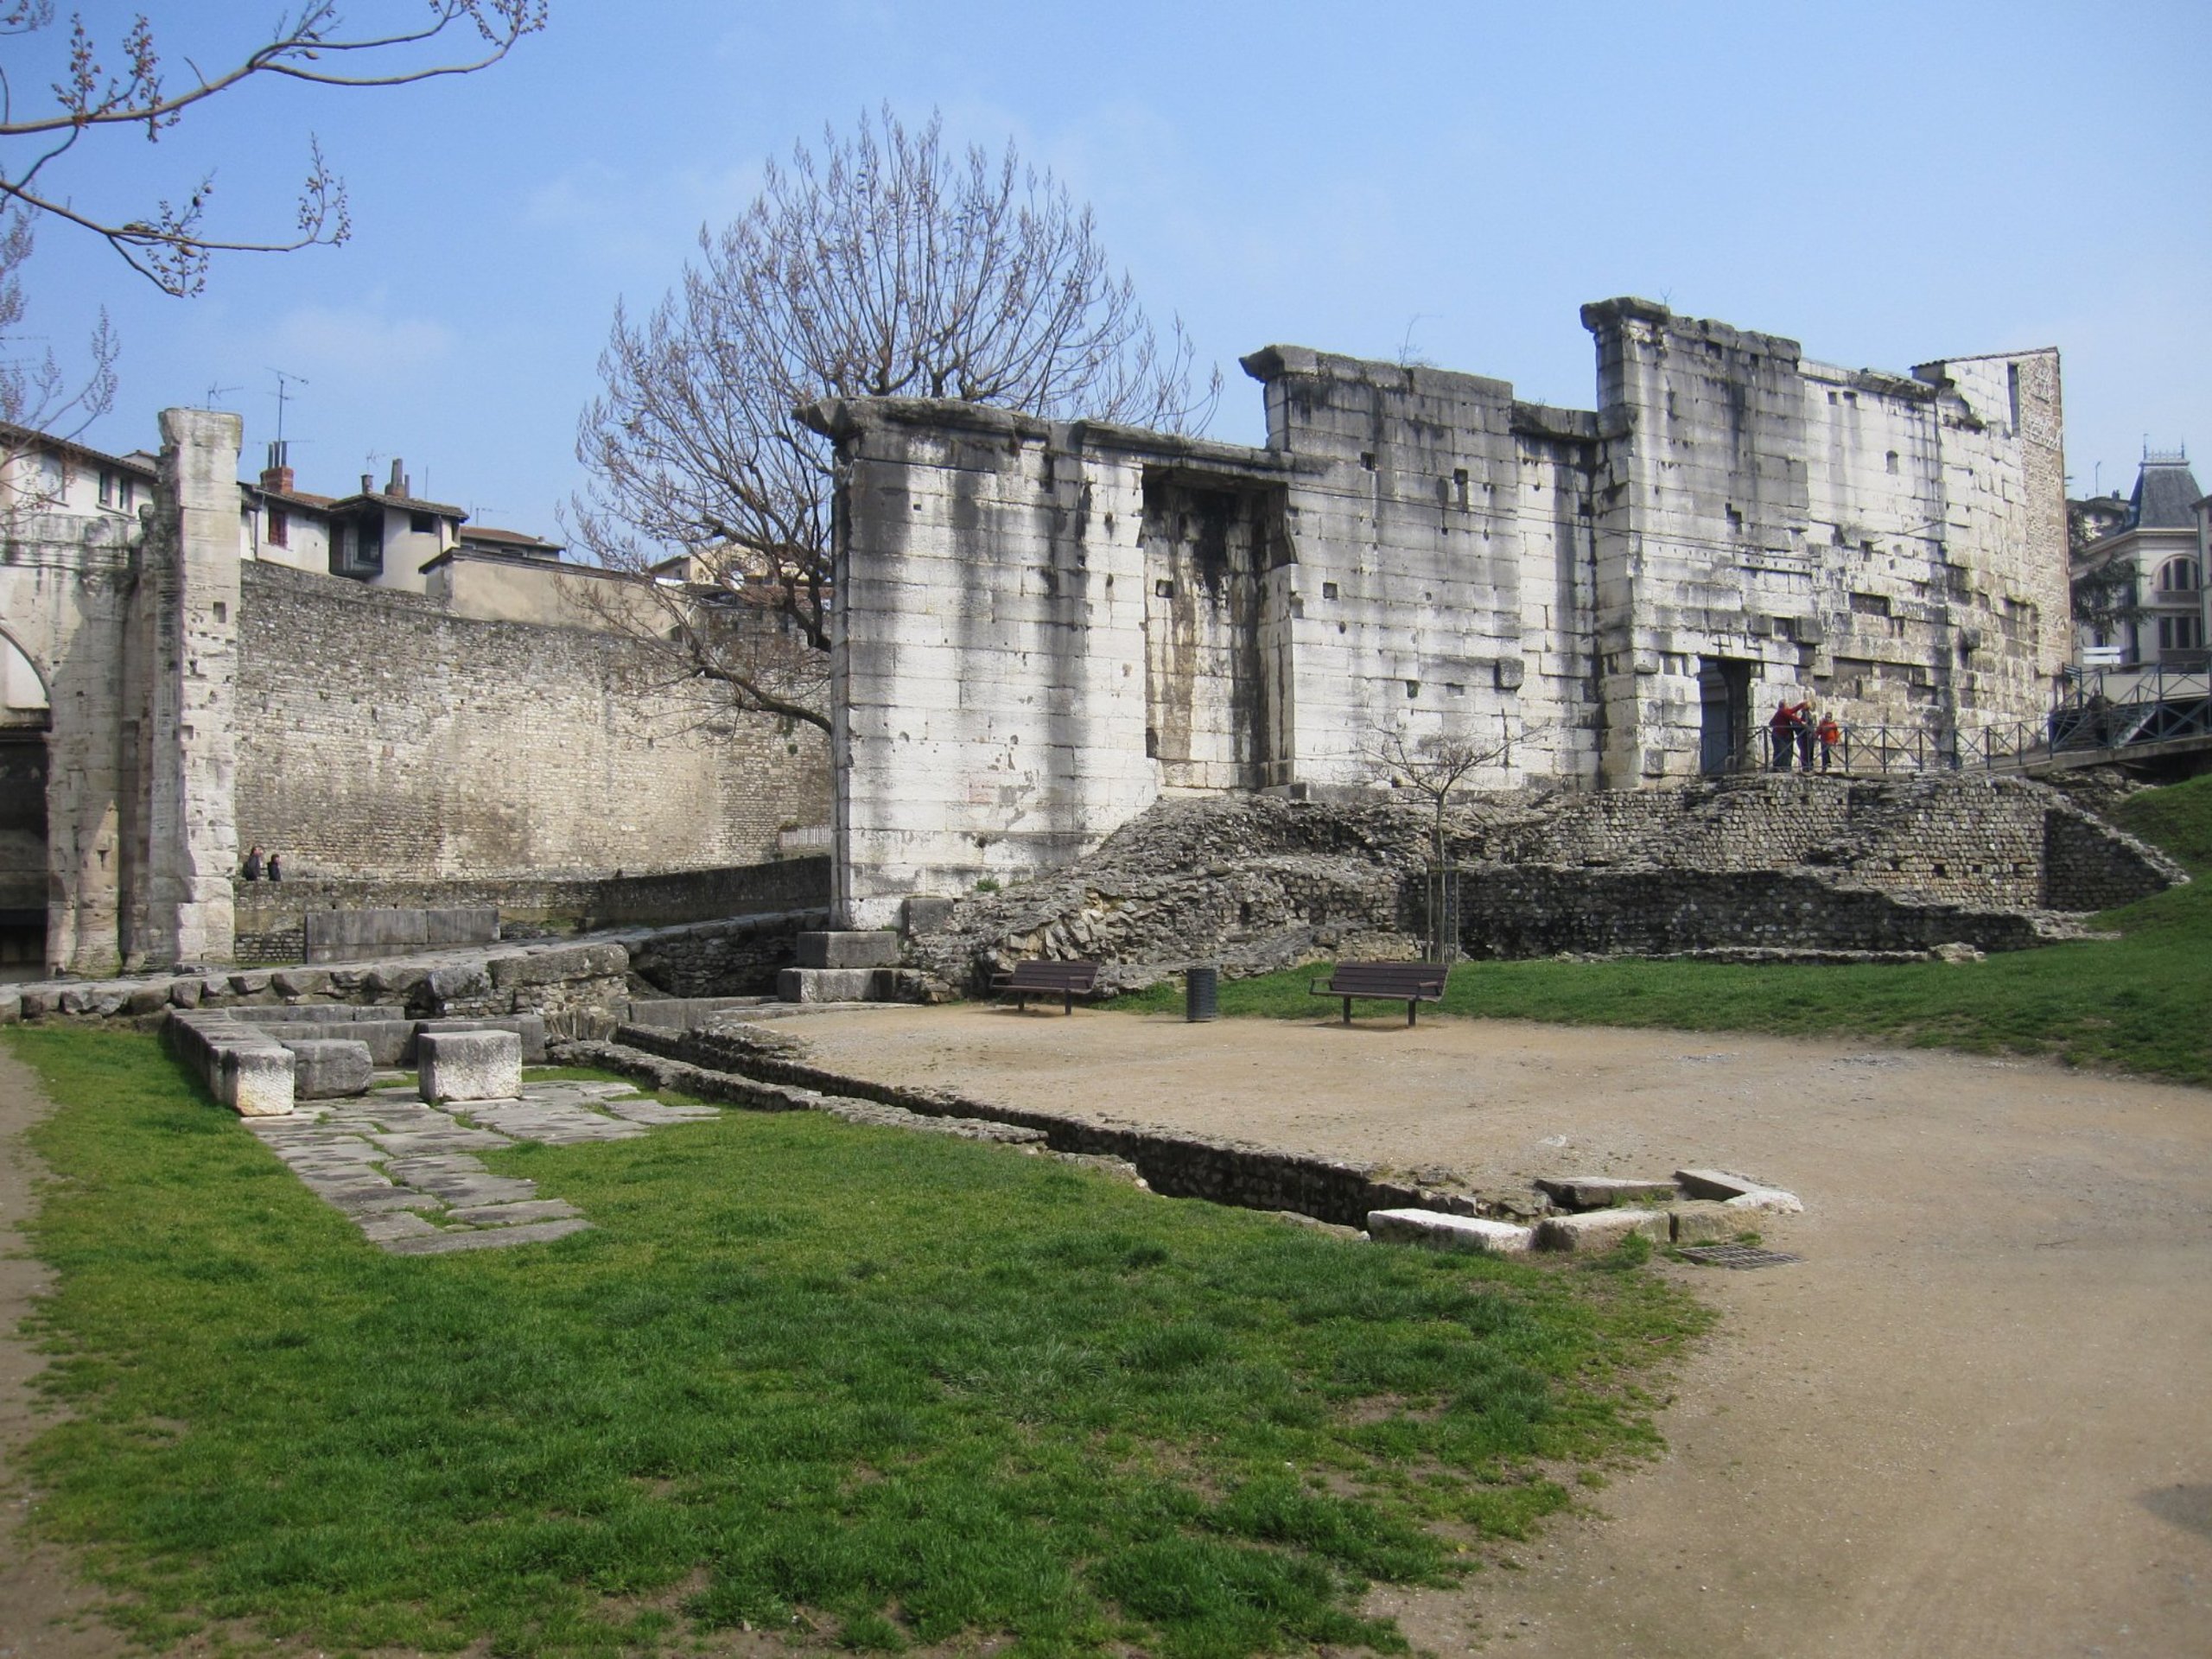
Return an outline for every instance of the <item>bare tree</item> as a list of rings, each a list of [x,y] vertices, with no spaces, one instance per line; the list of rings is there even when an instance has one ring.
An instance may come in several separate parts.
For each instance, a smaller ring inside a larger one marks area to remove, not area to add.
[[[180,201],[160,196],[150,211],[135,214],[79,205],[56,177],[79,147],[111,131],[141,127],[150,143],[199,105],[257,79],[351,88],[388,87],[474,72],[502,60],[520,39],[544,27],[548,0],[432,0],[418,25],[355,35],[345,28],[334,0],[308,0],[295,15],[281,15],[251,47],[208,72],[187,59],[190,84],[171,87],[151,23],[141,14],[116,43],[122,67],[112,73],[100,62],[102,50],[79,15],[71,17],[67,54],[48,107],[21,108],[14,79],[0,67],[0,202],[70,225],[105,239],[130,266],[172,296],[200,292],[213,254],[226,251],[282,252],[346,241],[351,228],[346,190],[310,137],[308,169],[291,229],[276,235],[220,236],[205,227],[215,175],[204,174]],[[35,36],[54,25],[54,0],[0,0],[0,38]],[[474,35],[475,48],[459,61],[426,60],[423,54],[449,33]]]
[[[1430,852],[1427,895],[1430,960],[1449,962],[1456,953],[1457,880],[1449,856],[1447,806],[1471,775],[1491,765],[1510,766],[1516,737],[1508,715],[1499,714],[1499,739],[1489,742],[1462,734],[1431,733],[1414,739],[1402,727],[1391,726],[1363,746],[1363,753],[1373,773],[1395,787],[1410,788],[1427,798],[1431,807]]]
[[[202,291],[212,257],[218,252],[283,252],[346,242],[352,229],[346,190],[310,136],[308,170],[289,230],[269,236],[218,234],[207,226],[215,175],[204,173],[179,200],[158,194],[149,211],[98,207],[79,201],[64,183],[73,156],[110,133],[137,129],[153,143],[199,105],[251,81],[275,79],[347,88],[386,87],[475,72],[501,60],[521,38],[544,27],[548,0],[431,0],[416,24],[358,34],[345,29],[334,0],[309,0],[255,35],[251,44],[207,71],[186,57],[189,84],[171,85],[149,18],[138,15],[113,46],[122,67],[111,73],[81,15],[71,15],[66,43],[43,69],[27,60],[22,45],[55,26],[54,0],[0,0],[0,41],[10,42],[10,60],[0,63],[0,422],[52,435],[74,437],[113,405],[118,344],[104,309],[88,342],[86,365],[71,374],[50,349],[27,356],[19,350],[27,302],[23,276],[38,229],[49,220],[103,238],[130,267],[167,293],[185,297]],[[55,491],[22,464],[23,445],[0,440],[0,468],[8,480],[1,512],[54,505]],[[442,37],[467,35],[474,44],[455,60],[440,60]],[[51,71],[50,102],[31,98],[32,82]]]
[[[591,482],[573,505],[576,544],[607,567],[645,574],[675,556],[688,563],[695,588],[770,597],[813,651],[829,646],[830,444],[795,420],[794,410],[826,396],[951,398],[1037,413],[1180,427],[1209,410],[1220,380],[1192,394],[1192,347],[1177,323],[1163,340],[1138,303],[1130,279],[1112,271],[1092,219],[1050,175],[1024,166],[1011,143],[995,160],[981,149],[948,149],[938,118],[912,131],[887,109],[845,137],[826,129],[818,149],[796,145],[788,168],[770,164],[760,195],[718,236],[704,231],[680,285],[640,321],[619,308],[601,367],[606,387],[581,418],[576,451]],[[701,658],[742,707],[790,713],[789,701],[723,660]],[[689,601],[683,590],[663,588],[669,608]],[[664,634],[683,629],[671,608]],[[817,708],[798,716],[827,728]]]
[[[75,385],[50,347],[35,358],[0,356],[0,421],[73,438],[111,406],[116,384],[117,344],[104,308],[89,342],[90,363]],[[28,308],[22,270],[33,251],[35,236],[29,214],[18,211],[0,216],[0,348],[17,339]]]

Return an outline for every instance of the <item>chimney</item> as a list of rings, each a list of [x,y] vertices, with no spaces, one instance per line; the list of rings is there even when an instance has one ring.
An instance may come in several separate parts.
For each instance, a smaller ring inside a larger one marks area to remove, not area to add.
[[[267,491],[289,494],[295,490],[295,474],[289,464],[287,442],[274,440],[268,444],[266,463],[260,475],[261,487]]]
[[[409,481],[404,473],[404,464],[401,459],[395,457],[392,461],[389,482],[385,493],[388,496],[403,497],[411,496]]]
[[[373,475],[370,473],[364,473],[360,477],[360,494],[368,495],[376,493]]]

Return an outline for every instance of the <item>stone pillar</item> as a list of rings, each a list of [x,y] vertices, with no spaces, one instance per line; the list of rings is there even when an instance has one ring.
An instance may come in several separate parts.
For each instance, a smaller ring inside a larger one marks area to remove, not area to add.
[[[232,802],[235,770],[234,710],[240,574],[238,454],[243,430],[238,416],[213,410],[163,410],[158,534],[149,538],[142,602],[150,605],[156,640],[149,671],[146,963],[161,968],[181,963],[228,963],[234,954],[232,878],[239,860]]]

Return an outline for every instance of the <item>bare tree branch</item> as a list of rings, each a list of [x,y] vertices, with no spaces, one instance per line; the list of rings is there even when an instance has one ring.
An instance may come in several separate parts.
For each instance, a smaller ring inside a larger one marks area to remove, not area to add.
[[[14,352],[27,309],[22,272],[33,251],[35,238],[30,216],[19,211],[0,216],[0,526],[11,534],[20,515],[60,507],[67,487],[67,461],[57,475],[33,464],[35,447],[19,435],[31,431],[73,440],[111,408],[117,388],[118,342],[104,309],[87,343],[87,365],[74,385],[50,347],[31,356]]]
[[[1081,416],[1174,427],[1202,423],[1219,390],[1217,372],[1193,395],[1193,348],[1178,323],[1162,338],[1138,304],[1130,279],[1113,273],[1092,219],[1050,175],[1024,166],[1011,143],[1001,156],[947,149],[938,118],[911,131],[887,109],[845,137],[826,129],[818,149],[796,145],[787,167],[770,163],[760,196],[718,236],[702,230],[696,258],[676,289],[640,320],[619,308],[600,365],[605,389],[581,417],[576,449],[591,484],[571,505],[575,544],[609,568],[643,573],[675,554],[690,560],[697,578],[734,594],[772,594],[802,639],[818,653],[830,644],[830,514],[834,458],[828,442],[798,423],[792,410],[826,396],[940,397],[1001,405],[1058,419]],[[740,679],[728,680],[739,705],[785,713]]]
[[[79,206],[45,183],[43,175],[87,137],[111,126],[143,126],[150,143],[197,105],[259,77],[348,88],[388,87],[477,72],[502,60],[523,37],[545,27],[548,0],[431,0],[422,26],[355,36],[346,34],[334,0],[308,0],[296,14],[281,15],[259,43],[211,75],[186,60],[193,82],[181,90],[169,90],[152,26],[142,14],[118,41],[122,67],[111,73],[81,16],[72,16],[66,58],[48,111],[19,112],[13,80],[0,73],[0,203],[52,217],[105,239],[130,267],[172,296],[191,296],[203,289],[210,259],[218,252],[283,252],[346,241],[352,226],[344,188],[310,138],[308,169],[289,235],[243,237],[215,234],[203,228],[214,178],[205,175],[181,202],[162,197],[149,213],[129,215]],[[0,7],[0,37],[35,35],[54,22],[52,0],[7,0]],[[455,61],[420,60],[420,48],[474,29],[478,48]]]

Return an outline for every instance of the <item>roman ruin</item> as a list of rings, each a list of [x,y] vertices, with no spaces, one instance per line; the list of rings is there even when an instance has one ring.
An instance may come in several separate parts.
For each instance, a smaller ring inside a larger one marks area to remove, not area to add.
[[[741,719],[667,678],[631,639],[555,587],[613,577],[530,570],[527,593],[484,563],[437,560],[423,592],[387,589],[245,555],[236,416],[175,409],[164,412],[152,505],[136,516],[15,511],[0,531],[0,934],[13,944],[9,970],[86,976],[302,957],[310,912],[496,908],[511,938],[534,927],[684,919],[817,906],[827,878],[810,839],[826,820],[826,746],[810,728]],[[257,842],[285,857],[283,883],[238,880],[243,855]]]
[[[1243,360],[1264,389],[1268,440],[1254,448],[931,401],[829,401],[806,414],[838,447],[836,571],[842,619],[834,664],[835,909],[842,928],[896,926],[912,898],[955,896],[1065,866],[1166,797],[1215,791],[1309,794],[1377,782],[1371,747],[1388,731],[1511,737],[1511,754],[1469,780],[1492,788],[1537,779],[1608,791],[1674,785],[1736,765],[1776,701],[1808,698],[1851,725],[1934,734],[2041,722],[2069,639],[2059,367],[2055,350],[1933,360],[1905,374],[1841,369],[1807,359],[1798,344],[1624,297],[1583,308],[1598,358],[1596,408],[1568,410],[1519,401],[1504,381],[1274,346]]]

